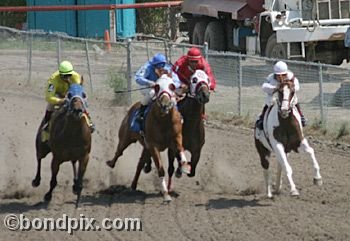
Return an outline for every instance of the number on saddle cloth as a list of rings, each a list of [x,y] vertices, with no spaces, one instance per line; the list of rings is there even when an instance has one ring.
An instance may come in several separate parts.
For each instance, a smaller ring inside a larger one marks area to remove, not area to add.
[[[137,120],[137,118],[138,114],[139,116],[140,108],[135,108],[137,109],[134,109],[130,116],[129,123],[131,131],[139,133],[140,131],[144,131],[145,127],[145,121],[141,121]],[[147,116],[147,115],[150,110],[152,103],[146,107],[144,114],[144,116],[143,120],[145,120]]]

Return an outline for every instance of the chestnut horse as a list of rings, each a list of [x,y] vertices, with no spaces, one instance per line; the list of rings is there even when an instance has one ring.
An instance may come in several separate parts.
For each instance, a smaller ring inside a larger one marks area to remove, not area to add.
[[[145,126],[144,133],[136,132],[132,130],[130,125],[132,117],[136,109],[140,108],[140,102],[135,103],[129,110],[127,114],[124,118],[119,129],[119,141],[115,155],[113,159],[107,162],[107,165],[113,168],[116,162],[126,148],[132,143],[139,141],[144,148],[143,153],[146,153],[152,157],[157,168],[160,179],[164,201],[169,201],[171,200],[165,180],[165,173],[162,161],[160,156],[160,152],[168,148],[180,153],[181,162],[186,164],[187,162],[182,144],[182,123],[181,116],[176,107],[172,99],[175,97],[175,86],[172,79],[164,73],[157,81],[154,88],[155,92],[155,101],[151,104],[150,109],[145,118]],[[136,189],[139,176],[144,164],[139,162],[134,179],[132,183],[132,188]]]
[[[270,108],[266,112],[264,118],[264,130],[259,130],[256,126],[254,135],[255,137],[255,145],[260,157],[261,164],[264,170],[264,176],[265,180],[267,197],[272,198],[272,189],[271,178],[269,170],[269,159],[271,152],[275,153],[278,160],[277,170],[276,193],[280,193],[282,185],[281,174],[282,169],[286,173],[290,186],[290,194],[297,197],[299,193],[292,178],[292,169],[287,160],[287,153],[291,152],[292,150],[296,152],[305,152],[310,155],[314,169],[314,184],[318,185],[322,185],[322,178],[319,169],[319,165],[316,159],[313,148],[311,148],[303,134],[300,115],[295,106],[291,105],[291,102],[295,94],[294,85],[294,81],[286,81],[281,83],[279,88],[277,90],[278,97]]]
[[[60,164],[67,161],[71,161],[73,166],[74,178],[73,193],[77,195],[76,206],[78,206],[83,185],[83,178],[89,159],[89,155],[91,148],[91,133],[86,114],[86,95],[81,85],[77,84],[72,84],[69,89],[67,95],[67,103],[54,113],[50,125],[50,137],[48,142],[41,142],[41,136],[43,121],[40,126],[36,138],[37,172],[35,178],[32,182],[33,187],[36,187],[40,185],[41,175],[41,159],[45,157],[48,153],[52,152],[51,171],[52,175],[50,183],[50,189],[44,196],[45,201],[50,201],[52,197],[52,192],[57,184],[57,176]],[[77,160],[79,163],[78,172],[76,169],[76,164]]]

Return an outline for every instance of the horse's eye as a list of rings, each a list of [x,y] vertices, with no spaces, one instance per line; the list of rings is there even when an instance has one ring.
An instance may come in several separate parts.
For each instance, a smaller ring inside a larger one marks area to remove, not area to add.
[[[196,77],[195,76],[192,80],[193,83],[197,83],[198,82],[198,78]]]
[[[72,93],[69,92],[67,97],[69,98],[67,99],[71,99],[72,97]]]
[[[87,96],[85,92],[83,92],[82,95],[83,98],[85,99]]]
[[[176,88],[174,84],[169,84],[169,88],[171,91],[175,91]]]

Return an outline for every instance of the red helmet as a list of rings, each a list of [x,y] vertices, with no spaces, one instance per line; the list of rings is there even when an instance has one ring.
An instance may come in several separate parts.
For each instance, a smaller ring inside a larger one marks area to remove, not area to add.
[[[202,56],[201,57],[201,52],[198,48],[192,47],[192,49],[191,47],[187,53],[187,56],[190,61],[194,61],[196,60],[198,61]]]

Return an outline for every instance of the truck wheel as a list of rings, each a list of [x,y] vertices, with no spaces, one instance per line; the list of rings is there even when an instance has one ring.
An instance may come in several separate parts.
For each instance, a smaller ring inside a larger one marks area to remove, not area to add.
[[[283,59],[287,59],[287,49],[286,44],[281,43],[277,43],[277,38],[275,33],[269,37],[269,38],[266,45],[265,52],[265,56],[270,58]]]
[[[209,23],[206,29],[204,37],[204,41],[208,43],[209,50],[210,49],[220,51],[222,51],[226,49],[225,38],[225,34],[223,25],[219,22],[218,21],[214,21]]]
[[[192,36],[192,44],[201,45],[205,44],[204,43],[204,36],[206,28],[208,23],[205,21],[199,21],[201,22],[197,22],[195,25]]]

